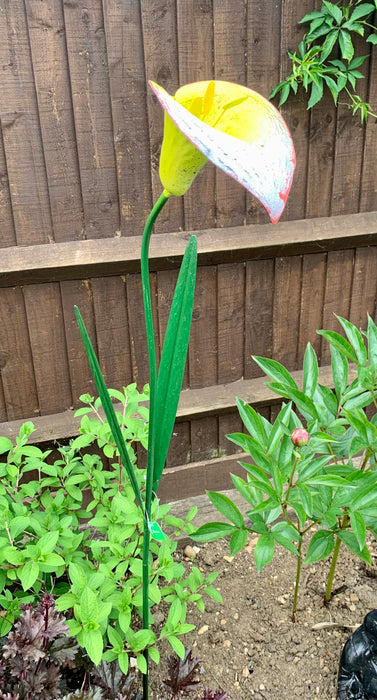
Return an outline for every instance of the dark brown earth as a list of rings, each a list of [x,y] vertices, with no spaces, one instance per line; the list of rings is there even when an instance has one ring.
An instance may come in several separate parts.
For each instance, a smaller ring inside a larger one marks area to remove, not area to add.
[[[344,548],[340,555],[334,585],[338,591],[328,608],[322,604],[329,561],[321,562],[303,568],[296,624],[291,621],[291,609],[297,557],[281,549],[277,550],[273,561],[258,574],[256,570],[253,555],[256,537],[232,559],[229,555],[229,544],[223,540],[201,546],[194,562],[187,562],[187,566],[197,565],[206,574],[214,570],[220,572],[215,585],[224,597],[222,605],[206,598],[206,612],[200,613],[196,608],[189,611],[187,621],[196,623],[196,630],[184,638],[185,645],[192,648],[195,655],[201,658],[202,683],[213,689],[218,688],[228,691],[230,700],[335,700],[339,660],[343,646],[353,629],[361,624],[366,613],[377,606],[377,579],[364,563],[354,557]],[[158,671],[153,664],[150,672],[163,676],[163,661]],[[322,623],[332,623],[329,627],[319,628]],[[376,547],[370,543],[371,550]]]

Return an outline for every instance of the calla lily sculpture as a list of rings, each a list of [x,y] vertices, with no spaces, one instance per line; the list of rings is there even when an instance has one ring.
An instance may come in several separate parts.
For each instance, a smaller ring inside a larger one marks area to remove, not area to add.
[[[173,99],[163,88],[151,82],[151,86],[165,110],[164,136],[160,162],[160,177],[167,193],[178,196],[185,193],[208,159],[232,177],[259,199],[266,209],[273,223],[277,222],[284,208],[291,185],[295,164],[295,153],[291,137],[283,118],[273,105],[253,90],[224,81],[207,81],[187,85],[179,89]]]
[[[161,541],[165,537],[157,522],[151,522],[151,507],[157,492],[173,430],[186,360],[193,306],[197,258],[196,236],[191,236],[184,255],[172,303],[158,371],[154,335],[149,277],[149,242],[156,218],[171,195],[179,196],[184,194],[206,162],[210,160],[240,183],[260,200],[266,209],[273,223],[277,222],[284,208],[291,184],[295,165],[295,154],[288,128],[278,111],[264,98],[248,88],[221,81],[205,81],[180,87],[174,98],[153,82],[151,86],[165,111],[164,136],[160,161],[160,177],[164,190],[148,217],[142,238],[141,251],[141,271],[150,375],[150,400],[148,454],[145,491],[140,492],[134,469],[129,457],[107,388],[80,312],[76,307],[76,315],[86,351],[102,404],[139,507],[143,514],[143,596],[142,615],[143,629],[149,629],[149,611],[151,603],[148,591],[148,576],[150,564],[150,538]],[[144,700],[148,700],[148,649],[146,646],[143,683]]]

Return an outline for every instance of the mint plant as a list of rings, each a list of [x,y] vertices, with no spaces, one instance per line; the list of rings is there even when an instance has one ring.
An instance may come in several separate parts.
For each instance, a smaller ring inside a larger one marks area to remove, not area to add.
[[[308,13],[301,19],[300,23],[309,24],[309,29],[300,43],[297,52],[288,51],[288,55],[292,62],[292,71],[286,78],[275,86],[270,95],[271,99],[280,93],[279,106],[286,102],[291,92],[296,94],[300,85],[310,94],[308,105],[309,110],[322,98],[325,86],[329,89],[336,105],[341,93],[345,92],[349,100],[347,104],[354,114],[360,113],[361,122],[366,121],[368,116],[375,116],[370,105],[356,94],[356,81],[365,76],[358,70],[368,57],[368,55],[354,57],[354,35],[365,36],[368,43],[377,45],[377,28],[372,19],[377,7],[376,1],[351,0],[345,4],[323,0],[321,10]]]
[[[227,437],[251,457],[249,462],[240,462],[246,472],[246,480],[232,474],[233,485],[250,506],[246,521],[237,506],[223,493],[207,492],[212,504],[229,522],[215,522],[201,526],[192,537],[198,541],[208,541],[230,535],[230,553],[234,554],[244,546],[251,531],[260,535],[254,551],[255,561],[258,572],[273,559],[276,542],[297,556],[297,570],[292,613],[295,620],[303,553],[303,541],[308,541],[305,565],[331,557],[331,564],[326,587],[325,602],[330,601],[337,560],[341,544],[369,565],[371,560],[366,541],[367,532],[377,537],[377,515],[375,506],[377,498],[377,326],[369,317],[367,333],[362,333],[348,320],[338,317],[346,338],[333,331],[319,331],[320,335],[330,344],[334,390],[320,384],[317,358],[312,346],[308,343],[303,364],[303,384],[300,388],[286,368],[274,360],[258,357],[253,358],[270,379],[267,385],[288,403],[283,403],[282,408],[273,424],[241,400],[237,399],[238,408],[247,433],[232,434]]]
[[[159,654],[156,644],[165,639],[178,654],[184,655],[184,647],[178,636],[194,629],[186,620],[186,607],[189,600],[204,610],[203,591],[218,600],[222,598],[212,584],[218,574],[212,573],[206,579],[195,566],[186,576],[183,564],[173,559],[177,544],[162,531],[167,528],[174,529],[175,534],[192,532],[196,509],[191,509],[185,520],[172,516],[169,505],[160,505],[155,498],[151,511],[151,519],[155,524],[148,556],[149,614],[153,624],[153,609],[162,602],[167,605],[166,623],[160,631],[141,629],[144,517],[135,500],[134,492],[112,436],[107,420],[103,417],[99,400],[86,395],[82,397],[86,406],[76,412],[82,415],[81,434],[67,446],[58,449],[58,459],[52,460],[50,452],[28,444],[35,427],[30,422],[23,425],[14,445],[7,437],[0,438],[0,529],[0,636],[8,634],[25,604],[36,604],[45,593],[54,594],[56,610],[66,614],[69,632],[85,650],[93,663],[117,660],[123,673],[127,674],[130,656],[136,657],[138,668],[145,671],[144,651],[148,648],[151,659],[158,664]],[[130,460],[134,461],[137,441],[144,445],[148,435],[148,411],[142,404],[148,396],[148,387],[139,394],[134,384],[120,392],[109,390],[117,402],[114,411]],[[110,470],[104,468],[101,458],[85,451],[94,440],[114,462]],[[141,493],[145,488],[145,470],[135,469],[134,475]]]

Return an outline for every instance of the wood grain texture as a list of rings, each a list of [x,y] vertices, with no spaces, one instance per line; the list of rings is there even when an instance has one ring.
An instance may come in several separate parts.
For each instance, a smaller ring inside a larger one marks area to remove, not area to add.
[[[302,258],[298,256],[287,258],[277,258],[275,262],[275,281],[273,315],[273,358],[281,363],[290,370],[297,369],[298,359],[298,339],[300,323],[300,312],[302,269]]]
[[[359,206],[361,191],[361,176],[363,165],[365,134],[365,125],[361,125],[360,115],[353,115],[351,110],[345,104],[339,103],[337,111],[337,123],[336,144],[334,156],[332,200],[331,213],[336,215],[350,213],[359,210]],[[368,96],[367,92],[368,86],[364,79],[357,82],[357,92],[362,100],[366,100]],[[365,46],[364,41],[360,36],[354,39],[355,55],[365,55]],[[362,68],[362,73],[368,72],[368,58]],[[347,97],[346,103],[350,102]]]
[[[66,47],[63,8],[61,0],[52,0],[47,3],[36,0],[26,0],[27,25],[36,91],[43,148],[43,152],[46,168],[54,236],[55,241],[78,239],[84,236],[84,227],[80,179],[76,143],[76,139],[70,90],[70,80]]]
[[[29,335],[26,320],[24,299],[21,288],[0,289],[0,367],[5,407],[8,420],[37,415],[39,410],[39,406],[34,377]]]
[[[226,383],[238,380],[244,375],[244,340],[245,334],[244,329],[245,307],[245,264],[225,264],[218,266],[218,383]],[[242,431],[242,422],[237,412],[232,412],[219,417],[219,455],[234,454],[237,450],[237,446],[225,438],[227,434]]]
[[[91,280],[98,352],[98,358],[107,386],[116,389],[120,389],[132,382],[132,368],[130,344],[129,321],[127,306],[125,283],[125,277],[108,277],[106,278],[96,278]]]
[[[52,414],[72,406],[72,396],[66,342],[64,330],[64,323],[59,284],[52,283],[47,285],[34,285],[25,287],[24,292],[31,349],[32,353],[36,385],[39,403],[40,414]]]
[[[191,389],[216,384],[218,375],[217,362],[218,342],[217,329],[217,271],[215,267],[200,267],[197,272],[194,304],[189,349],[189,379]]]
[[[376,278],[377,260],[377,249],[375,246],[363,249],[359,248],[355,250],[355,256],[350,307],[350,311],[349,320],[359,328],[366,330],[368,323],[367,316],[375,317],[376,305],[377,277]]]
[[[213,3],[214,47],[214,65],[215,79],[233,82],[242,85],[246,85],[246,67],[245,63],[246,39],[246,6],[242,3],[235,3],[231,0],[222,0]],[[233,179],[217,168],[216,173],[216,225],[220,227],[227,226],[241,225],[245,222],[246,210],[246,191]]]
[[[78,306],[96,354],[98,353],[93,304],[93,295],[90,280],[61,281],[62,306],[64,319],[64,325],[68,354],[68,361],[72,393],[73,407],[81,406],[79,399],[80,395],[86,393],[96,396],[98,394],[89,365],[74,311],[74,305]]]
[[[377,173],[375,165],[375,159],[373,155],[377,152],[377,120],[369,116],[366,128],[361,179],[360,204],[360,211],[371,211],[377,209]],[[371,46],[371,57],[369,65],[369,89],[368,100],[374,113],[377,114],[377,46]]]
[[[213,79],[214,52],[213,41],[213,0],[177,0],[178,53],[179,67],[179,80],[181,85],[197,81]],[[215,226],[216,216],[215,195],[216,187],[215,168],[208,162],[199,174],[184,197],[184,216],[186,230],[195,230]]]
[[[245,58],[247,75],[246,79],[248,87],[258,92],[268,99],[270,93],[275,84],[279,83],[280,77],[279,71],[282,53],[281,46],[281,14],[282,10],[281,3],[250,0],[246,0],[245,6],[246,12],[246,23],[247,31],[246,40],[247,52]],[[247,222],[263,223],[268,221],[268,214],[260,202],[247,192]]]
[[[337,111],[330,91],[325,86],[322,98],[319,103],[312,108],[309,113],[310,127],[307,169],[308,173],[306,205],[306,217],[329,216],[331,212],[332,183],[336,134]],[[312,10],[321,10],[322,0],[314,0]],[[304,24],[304,28],[308,28],[310,24]]]
[[[274,260],[246,262],[245,314],[245,363],[244,375],[247,380],[260,376],[261,371],[252,358],[252,355],[271,357],[273,349],[273,311],[274,289]]]
[[[367,213],[280,223],[278,227],[269,224],[197,231],[198,249],[198,266],[239,262],[336,250],[342,250],[377,244],[377,211]],[[0,268],[0,287],[29,284],[45,281],[53,281],[130,273],[140,271],[140,255],[141,237],[102,239],[100,247],[96,241],[79,241],[50,245],[21,247],[13,246],[2,249]],[[156,271],[177,268],[182,259],[189,235],[186,231],[152,236],[150,251],[150,271]]]
[[[335,330],[342,335],[342,330],[340,325],[336,319],[334,314],[341,316],[348,319],[350,314],[350,304],[352,284],[354,260],[354,250],[327,253],[327,267],[325,291],[323,310],[322,328],[326,330]],[[321,339],[321,364],[328,364],[330,360],[330,352],[328,343],[323,339]]]
[[[16,243],[16,237],[14,225],[9,182],[1,125],[1,116],[0,119],[0,216],[1,226],[0,247],[14,246]]]
[[[172,0],[141,0],[142,27],[146,78],[155,81],[169,92],[174,95],[180,84],[178,62],[176,1]],[[155,95],[148,88],[147,93],[147,116],[149,128],[149,143],[153,199],[156,201],[163,189],[159,176],[159,161],[163,132],[164,112]],[[155,228],[157,233],[178,230],[183,227],[183,202],[181,197],[171,197],[159,216]]]
[[[140,0],[131,0],[126,3],[118,0],[104,0],[103,4],[109,77],[111,106],[114,135],[122,235],[126,236],[139,234],[147,212],[151,209],[152,201],[148,123],[146,119],[147,89],[144,58]]]
[[[53,240],[53,236],[49,197],[34,80],[30,51],[28,31],[23,0],[0,0],[0,63],[3,67],[2,76],[2,87],[0,95],[0,114],[17,243],[23,245],[46,243]]]
[[[86,238],[101,238],[114,236],[120,228],[120,220],[112,119],[111,111],[104,22],[101,3],[96,0],[63,0],[71,88],[82,192]]]
[[[308,172],[307,168],[308,156],[309,114],[307,110],[307,97],[301,90],[297,95],[290,97],[286,104],[282,106],[281,111],[291,132],[296,153],[296,168],[289,198],[281,220],[305,218],[307,182]],[[303,37],[305,30],[299,22],[302,17],[313,9],[313,0],[303,0],[299,3],[294,0],[281,0],[281,81],[291,72],[291,62],[287,55],[287,51],[296,49]]]
[[[145,324],[143,312],[143,302],[141,276],[136,274],[126,276],[128,316],[130,331],[131,354],[133,373],[133,381],[135,381],[140,389],[149,381],[148,357]],[[156,274],[151,274],[150,277],[152,307],[154,322],[156,354],[159,362],[160,352],[158,324],[157,283],[157,278]]]
[[[327,258],[325,252],[313,255],[307,255],[303,256],[302,267],[302,276],[301,299],[300,322],[298,342],[298,366],[302,365],[307,344],[309,341],[318,355],[320,353],[321,339],[317,332],[322,327],[322,319],[324,295],[325,291],[326,273]]]

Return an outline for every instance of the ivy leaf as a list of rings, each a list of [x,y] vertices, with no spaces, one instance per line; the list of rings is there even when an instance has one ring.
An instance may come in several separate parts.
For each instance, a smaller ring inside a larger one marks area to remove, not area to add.
[[[342,58],[345,60],[350,61],[354,54],[354,49],[351,37],[348,31],[340,30],[339,37],[339,44],[341,52]]]

